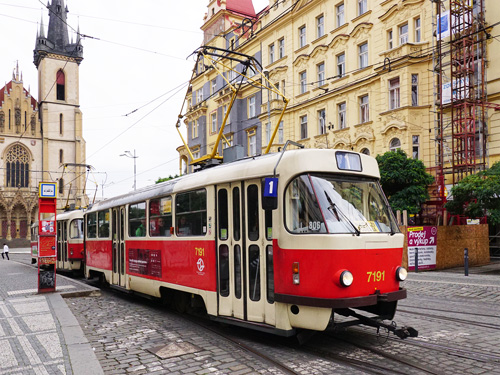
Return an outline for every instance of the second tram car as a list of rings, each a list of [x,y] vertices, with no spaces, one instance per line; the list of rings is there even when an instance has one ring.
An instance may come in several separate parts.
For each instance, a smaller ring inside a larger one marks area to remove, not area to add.
[[[57,239],[57,255],[56,266],[58,270],[78,272],[84,272],[84,228],[83,211],[78,209],[77,210],[67,211],[56,215]]]
[[[297,329],[324,330],[334,321],[334,314],[357,316],[353,309],[365,310],[382,319],[392,319],[395,313],[397,301],[406,297],[406,291],[398,285],[407,275],[401,266],[404,236],[400,232],[380,185],[378,165],[372,157],[357,153],[337,150],[302,149],[255,157],[224,164],[97,203],[85,213],[85,272],[87,277],[99,276],[114,287],[141,293],[171,301],[181,310],[191,303],[203,304],[211,318],[291,336]]]

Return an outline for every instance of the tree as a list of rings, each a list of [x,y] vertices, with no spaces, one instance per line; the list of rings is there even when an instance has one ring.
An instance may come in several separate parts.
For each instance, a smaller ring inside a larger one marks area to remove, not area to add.
[[[488,222],[493,225],[500,224],[500,162],[496,162],[488,169],[466,177],[454,185],[451,190],[452,199],[445,204],[445,208],[453,215],[464,215],[471,218],[478,218],[488,216]]]
[[[168,181],[175,178],[180,177],[176,174],[175,176],[169,175],[169,177],[161,178],[160,177],[155,181],[155,185],[156,184],[163,182]]]
[[[408,158],[405,152],[400,150],[386,152],[384,155],[377,155],[376,159],[379,165],[381,177],[381,185],[386,195],[393,210],[407,210],[408,213],[415,214],[421,210],[421,204],[428,200],[429,196],[427,188],[434,180],[433,176],[427,173],[424,165],[422,161],[417,159]]]

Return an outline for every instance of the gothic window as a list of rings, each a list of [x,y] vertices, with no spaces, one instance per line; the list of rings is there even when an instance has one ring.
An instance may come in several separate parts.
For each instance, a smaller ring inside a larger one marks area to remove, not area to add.
[[[20,108],[16,108],[15,111],[15,120],[16,132],[18,135],[21,131],[21,112]]]
[[[60,135],[64,134],[63,133],[63,114],[61,113],[59,117],[59,121]]]
[[[35,115],[32,115],[31,118],[31,123],[30,121],[31,127],[31,131],[32,135],[35,135],[36,129],[36,119]]]
[[[5,131],[4,127],[5,121],[5,115],[3,111],[0,111],[0,132],[4,132]]]
[[[63,71],[61,70],[60,69],[57,73],[56,79],[57,83],[57,100],[65,100],[65,75]]]
[[[30,159],[28,151],[24,147],[20,145],[15,145],[6,153],[6,180],[5,187],[17,187],[24,188],[29,186],[29,159]]]
[[[64,193],[64,181],[61,177],[59,180],[58,187],[58,193],[62,196]]]
[[[61,148],[59,151],[59,163],[62,164],[63,164],[63,151]]]

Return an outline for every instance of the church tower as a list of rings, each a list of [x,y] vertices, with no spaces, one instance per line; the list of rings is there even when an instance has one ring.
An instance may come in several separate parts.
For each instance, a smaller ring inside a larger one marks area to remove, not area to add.
[[[38,99],[42,138],[43,181],[54,181],[58,183],[58,209],[73,205],[79,207],[84,206],[89,202],[84,193],[86,172],[85,161],[86,163],[85,144],[82,132],[82,114],[79,101],[79,66],[83,58],[83,49],[79,32],[75,42],[69,41],[68,32],[67,16],[68,10],[63,0],[53,0],[47,6],[49,13],[49,23],[47,37],[45,33],[43,19],[36,40],[34,52],[34,63],[38,71]]]

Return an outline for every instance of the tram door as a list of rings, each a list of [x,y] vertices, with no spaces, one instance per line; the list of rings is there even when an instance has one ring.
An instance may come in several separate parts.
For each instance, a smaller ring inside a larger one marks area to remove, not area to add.
[[[271,212],[267,213],[261,209],[260,195],[261,185],[260,180],[253,180],[242,183],[219,186],[217,194],[218,210],[218,259],[219,271],[218,276],[219,314],[255,322],[264,322],[271,325],[275,325],[274,298],[274,280],[272,262],[272,223],[270,222]],[[227,221],[222,217],[227,212]],[[227,222],[227,231],[225,227]]]
[[[69,268],[68,259],[68,253],[67,230],[67,221],[62,220],[57,222],[57,241],[58,245],[57,254],[57,268],[64,269]]]
[[[112,260],[112,284],[124,287],[126,286],[125,269],[125,253],[124,230],[124,208],[114,208],[112,211]]]
[[[242,213],[241,206],[242,202],[241,187],[241,183],[227,184],[218,186],[217,193],[217,238],[218,250],[217,248],[219,315],[234,317],[240,319],[245,319],[244,309],[243,288],[243,270],[242,253],[243,247],[242,224]]]

